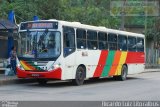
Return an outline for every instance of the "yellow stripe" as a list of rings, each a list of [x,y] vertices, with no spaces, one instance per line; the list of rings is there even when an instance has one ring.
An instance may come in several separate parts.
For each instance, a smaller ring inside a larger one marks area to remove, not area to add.
[[[31,69],[26,65],[25,64],[23,61],[20,61],[21,64],[25,70],[33,70]]]
[[[121,69],[123,64],[125,63],[127,55],[127,52],[122,52],[121,55],[119,63],[117,68],[116,71],[115,75],[121,75]]]

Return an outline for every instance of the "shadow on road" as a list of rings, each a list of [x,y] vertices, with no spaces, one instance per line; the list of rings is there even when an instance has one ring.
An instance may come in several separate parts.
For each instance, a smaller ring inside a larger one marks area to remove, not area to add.
[[[45,85],[40,85],[36,82],[37,83],[27,84],[28,86],[43,87],[52,87],[56,88],[65,87],[71,87],[76,86],[72,84],[71,80],[65,81],[58,80],[60,81],[55,80],[57,81],[50,81]],[[116,80],[113,78],[99,78],[101,79],[95,78],[90,78],[92,79],[85,80],[84,84],[83,85],[83,86],[88,85],[106,83],[111,83],[122,82],[126,82],[124,81],[120,81]],[[132,77],[128,77],[126,81],[137,80],[142,78]]]

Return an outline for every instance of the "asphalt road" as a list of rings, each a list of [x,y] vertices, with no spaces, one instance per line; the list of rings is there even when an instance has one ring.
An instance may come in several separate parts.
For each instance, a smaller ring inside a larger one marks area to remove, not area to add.
[[[70,82],[62,81],[59,82],[55,81],[49,83],[45,86],[41,86],[36,83],[15,84],[10,85],[6,85],[0,86],[0,101],[8,100],[17,101],[69,101],[101,101],[116,100],[121,101],[128,100],[132,101],[135,100],[144,101],[142,100],[156,101],[160,101],[160,72],[147,72],[149,73],[144,73],[132,75],[129,75],[127,80],[125,81],[116,81],[110,78],[105,79],[93,80],[89,80],[85,81],[85,84],[81,86],[73,86]]]

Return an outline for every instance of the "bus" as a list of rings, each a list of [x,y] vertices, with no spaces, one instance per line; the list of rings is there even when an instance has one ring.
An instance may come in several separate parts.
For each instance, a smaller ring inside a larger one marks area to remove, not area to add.
[[[119,30],[109,29],[105,27],[99,26],[94,26],[83,24],[79,22],[71,22],[52,19],[51,20],[47,20],[29,21],[20,23],[19,30],[19,36],[17,58],[17,64],[16,69],[18,78],[35,78],[39,84],[46,84],[50,80],[71,80],[76,85],[82,85],[85,80],[92,78],[101,78],[112,77],[118,80],[123,81],[127,79],[127,74],[132,74],[139,73],[144,71],[145,61],[145,36],[142,34],[133,33]]]

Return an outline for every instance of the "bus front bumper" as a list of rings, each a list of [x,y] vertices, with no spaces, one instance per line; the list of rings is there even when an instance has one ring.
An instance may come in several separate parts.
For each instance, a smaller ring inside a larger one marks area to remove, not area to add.
[[[33,71],[29,71],[21,70],[21,69],[17,67],[16,69],[17,71],[17,77],[20,78],[37,78],[38,80],[38,78],[53,79],[60,79],[61,80],[62,69],[60,68],[55,69],[51,71],[40,72],[36,71],[37,72]]]

